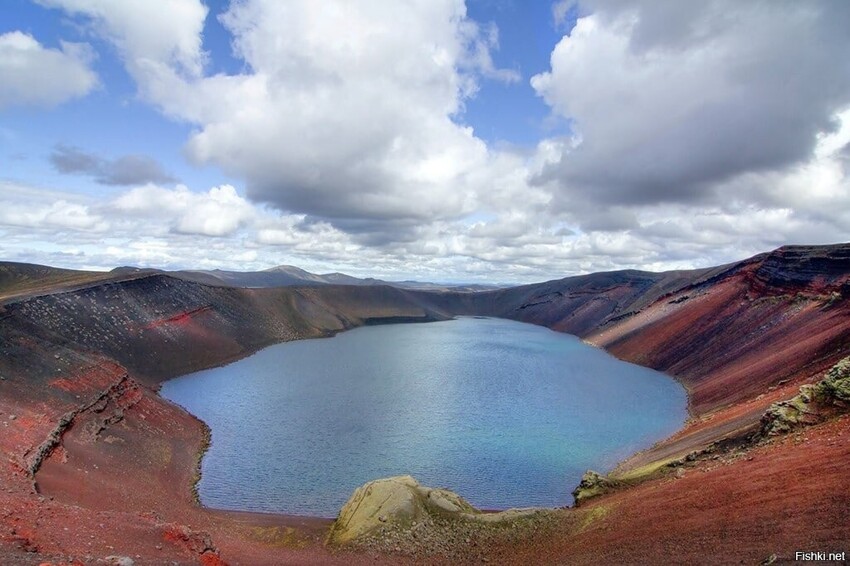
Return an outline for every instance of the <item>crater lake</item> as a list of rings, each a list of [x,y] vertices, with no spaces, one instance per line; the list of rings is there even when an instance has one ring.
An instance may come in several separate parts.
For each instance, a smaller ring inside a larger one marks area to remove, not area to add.
[[[500,319],[462,317],[451,321],[360,327],[329,338],[297,341],[273,345],[237,362],[173,379],[163,384],[160,395],[180,405],[209,425],[212,440],[203,460],[198,490],[201,503],[212,508],[334,517],[356,487],[370,480],[409,473],[426,486],[451,488],[481,510],[531,506],[564,506],[572,503],[571,493],[586,469],[606,471],[631,454],[677,431],[687,417],[687,394],[679,384],[664,374],[622,361],[571,336],[537,326]]]

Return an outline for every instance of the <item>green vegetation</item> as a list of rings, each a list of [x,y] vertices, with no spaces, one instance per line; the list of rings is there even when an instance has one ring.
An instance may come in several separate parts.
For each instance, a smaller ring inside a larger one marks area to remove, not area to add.
[[[622,481],[605,476],[591,470],[587,470],[583,476],[579,484],[572,493],[574,497],[576,506],[580,506],[585,501],[589,499],[620,488],[626,485]]]
[[[829,370],[825,379],[816,386],[818,395],[824,399],[834,403],[850,403],[850,355],[837,363]]]
[[[605,518],[610,512],[610,508],[602,505],[597,505],[591,509],[587,510],[581,518],[581,521],[577,529],[576,533],[580,533],[588,529],[595,523]]]
[[[827,373],[824,379],[815,384],[801,386],[799,394],[788,400],[772,404],[762,418],[762,425],[758,437],[762,438],[787,433],[801,426],[815,424],[824,420],[837,410],[845,410],[850,407],[850,355],[837,362]]]
[[[675,458],[654,461],[636,468],[628,470],[620,474],[613,475],[612,477],[621,482],[631,484],[638,483],[657,476],[667,471],[671,468],[680,463],[681,461]]]

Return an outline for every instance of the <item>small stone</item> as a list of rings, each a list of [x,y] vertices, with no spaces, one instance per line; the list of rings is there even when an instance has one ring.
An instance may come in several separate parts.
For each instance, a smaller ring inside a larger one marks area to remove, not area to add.
[[[385,522],[387,521],[387,517],[384,515],[382,515],[378,517],[378,520],[381,522]]]
[[[17,416],[13,414],[11,415],[9,415],[8,418],[10,420],[16,420]]]

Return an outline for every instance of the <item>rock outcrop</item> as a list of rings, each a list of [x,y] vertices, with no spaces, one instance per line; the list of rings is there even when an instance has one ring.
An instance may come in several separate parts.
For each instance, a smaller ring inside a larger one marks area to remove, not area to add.
[[[788,400],[775,403],[766,411],[762,418],[758,439],[786,433],[800,427],[818,423],[838,412],[850,408],[850,357],[846,357],[834,365],[827,373],[824,379],[815,384],[801,386],[798,395]]]
[[[380,530],[404,531],[420,525],[433,524],[434,520],[452,520],[488,524],[496,524],[516,520],[548,511],[534,508],[508,510],[496,513],[482,513],[457,494],[449,490],[422,486],[410,474],[371,481],[356,489],[341,510],[327,537],[327,542],[331,544],[343,544],[367,537]]]
[[[572,492],[576,506],[580,505],[587,500],[623,487],[623,482],[608,477],[600,474],[592,470],[587,470],[583,476],[579,484]]]
[[[839,362],[829,370],[825,379],[818,384],[817,390],[817,394],[821,396],[824,401],[828,402],[834,406],[845,408],[850,404],[850,355]]]

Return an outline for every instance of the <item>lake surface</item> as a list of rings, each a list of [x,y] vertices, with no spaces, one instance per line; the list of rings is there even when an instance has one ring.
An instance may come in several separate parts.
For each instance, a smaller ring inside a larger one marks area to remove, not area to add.
[[[466,317],[444,322],[363,327],[330,338],[291,342],[272,346],[233,364],[173,379],[162,385],[161,396],[176,402],[207,423],[212,431],[212,443],[202,462],[202,476],[198,488],[202,504],[216,508],[334,517],[355,488],[372,479],[410,473],[424,485],[453,489],[480,509],[501,509],[520,506],[564,506],[572,503],[571,492],[586,469],[608,470],[625,457],[678,430],[687,416],[685,390],[672,379],[658,372],[623,362],[571,336],[514,321]]]

